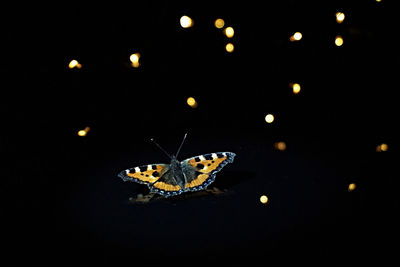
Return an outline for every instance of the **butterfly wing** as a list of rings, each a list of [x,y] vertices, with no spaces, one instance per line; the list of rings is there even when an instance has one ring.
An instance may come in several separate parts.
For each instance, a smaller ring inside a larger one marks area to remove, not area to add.
[[[236,154],[229,152],[220,152],[218,153],[214,153],[202,155],[195,157],[189,158],[181,162],[182,172],[186,179],[186,183],[183,189],[180,185],[179,185],[175,177],[168,164],[159,164],[145,165],[133,168],[127,169],[119,173],[119,177],[126,181],[131,181],[147,185],[151,192],[159,194],[165,197],[174,196],[186,191],[196,191],[206,189],[208,185],[214,182],[216,173],[220,171],[227,163],[232,163]]]
[[[121,172],[117,175],[125,181],[131,181],[136,182],[142,184],[147,184],[147,185],[156,183],[169,169],[169,165],[165,164],[154,164],[150,165],[145,165],[133,168],[127,169]]]
[[[168,197],[180,194],[184,191],[178,183],[171,170],[169,170],[156,182],[150,185],[151,184],[148,185],[150,189],[151,192],[159,194],[165,197]]]
[[[169,164],[154,164],[150,165],[145,165],[133,168],[127,169],[119,173],[119,177],[126,181],[131,181],[139,183],[148,185],[151,192],[159,194],[167,197],[179,194],[183,192],[182,188],[178,184],[175,178],[169,168]]]
[[[209,185],[214,182],[216,173],[220,171],[227,163],[232,163],[236,154],[231,152],[220,152],[216,153],[212,153],[190,158],[187,159],[181,162],[181,167],[186,179],[185,191],[196,191],[205,189]]]

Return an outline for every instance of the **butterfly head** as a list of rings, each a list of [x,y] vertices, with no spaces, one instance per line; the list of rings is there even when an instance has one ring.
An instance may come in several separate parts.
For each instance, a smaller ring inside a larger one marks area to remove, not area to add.
[[[171,164],[175,163],[179,163],[179,162],[175,155],[172,155],[171,158]]]

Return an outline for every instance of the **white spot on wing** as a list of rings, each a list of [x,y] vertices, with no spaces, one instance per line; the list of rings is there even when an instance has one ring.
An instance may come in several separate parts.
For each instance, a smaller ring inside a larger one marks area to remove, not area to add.
[[[147,168],[148,171],[152,170],[152,165],[148,165]]]
[[[206,160],[205,157],[201,155],[200,157],[199,155],[199,159],[202,161]]]
[[[127,169],[125,171],[127,175],[129,173],[129,169]]]
[[[135,172],[140,172],[140,168],[139,167],[135,167]]]
[[[217,154],[216,153],[212,153],[211,157],[212,155],[212,159],[216,159],[217,158]]]

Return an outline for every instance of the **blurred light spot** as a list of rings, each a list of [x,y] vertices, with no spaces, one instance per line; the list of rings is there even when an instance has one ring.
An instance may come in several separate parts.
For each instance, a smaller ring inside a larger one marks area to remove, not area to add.
[[[267,204],[268,200],[268,197],[266,195],[262,195],[260,198],[260,202],[263,204]]]
[[[301,40],[302,38],[302,34],[300,32],[296,32],[293,36],[295,40]]]
[[[195,108],[199,105],[198,104],[196,100],[192,97],[188,97],[187,99],[187,103],[190,107]]]
[[[85,129],[81,130],[78,131],[78,136],[79,136],[83,137],[87,135],[87,134],[90,130],[90,127],[85,127]]]
[[[388,149],[388,145],[384,143],[381,144],[376,147],[376,151],[379,152],[386,152]]]
[[[342,46],[343,44],[343,39],[339,34],[337,37],[336,35],[335,41],[335,45],[338,46]]]
[[[133,67],[138,68],[140,64],[139,61],[140,57],[140,53],[135,53],[131,55],[130,58],[131,63]]]
[[[302,39],[302,34],[299,32],[294,33],[291,37],[290,35],[290,41],[298,41]]]
[[[355,190],[356,188],[356,184],[354,183],[350,183],[348,186],[348,191],[350,192]]]
[[[227,43],[225,47],[226,51],[230,53],[234,51],[234,45],[231,43]]]
[[[185,15],[180,18],[180,23],[183,28],[188,28],[193,26],[193,20],[189,17]]]
[[[381,2],[383,0],[376,0],[376,2]]]
[[[338,24],[342,23],[345,18],[345,17],[344,13],[340,12],[336,12],[336,19],[337,23],[340,23]]]
[[[265,117],[265,121],[268,123],[272,123],[274,120],[274,116],[271,114],[267,114]]]
[[[220,29],[224,27],[225,23],[223,19],[219,18],[215,20],[214,24],[216,28]]]
[[[80,69],[82,66],[77,60],[71,60],[71,61],[68,66],[71,70],[72,69],[75,68],[75,67]]]
[[[224,31],[225,34],[228,38],[232,38],[234,35],[234,29],[231,27],[227,27]]]
[[[278,142],[275,142],[274,144],[274,148],[278,150],[282,151],[286,150],[286,143],[282,141]]]
[[[300,84],[296,83],[290,83],[290,85],[292,88],[292,90],[294,94],[298,94],[300,92],[301,88]]]

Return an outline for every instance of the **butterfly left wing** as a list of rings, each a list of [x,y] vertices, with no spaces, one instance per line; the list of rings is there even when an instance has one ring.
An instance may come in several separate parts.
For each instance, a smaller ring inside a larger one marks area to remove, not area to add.
[[[179,194],[183,192],[182,188],[178,184],[170,171],[168,164],[153,164],[151,165],[145,165],[133,168],[127,169],[121,172],[118,176],[125,181],[131,181],[147,185],[152,193],[156,193],[161,195],[167,197]]]
[[[169,169],[169,165],[165,164],[153,164],[149,165],[145,165],[133,168],[127,169],[121,172],[117,175],[125,181],[131,181],[136,182],[142,184],[153,184],[157,182]]]
[[[185,190],[190,191],[196,191],[205,189],[209,185],[214,182],[216,173],[220,171],[227,163],[232,163],[236,154],[231,152],[219,152],[217,153],[212,153],[190,158],[183,161],[181,163],[182,170],[186,178],[187,182],[185,186]]]

